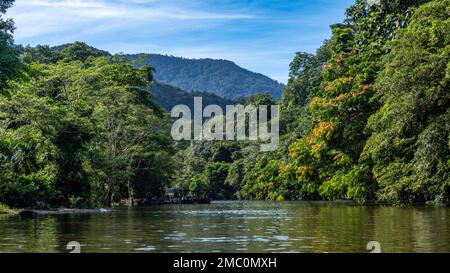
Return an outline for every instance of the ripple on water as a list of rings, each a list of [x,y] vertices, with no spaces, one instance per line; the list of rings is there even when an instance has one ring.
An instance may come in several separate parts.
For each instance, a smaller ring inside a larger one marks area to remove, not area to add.
[[[273,236],[274,239],[282,241],[286,241],[289,240],[289,236],[285,236],[277,235],[278,236]]]
[[[237,248],[236,251],[248,251],[248,248]]]
[[[112,211],[109,217],[70,217],[70,221],[65,217],[54,217],[26,219],[12,218],[0,219],[0,252],[30,252],[57,251],[68,252],[62,242],[67,242],[77,237],[89,245],[84,249],[94,252],[139,252],[143,253],[164,252],[222,252],[242,251],[265,252],[321,252],[325,251],[348,252],[361,251],[361,244],[372,239],[369,235],[391,223],[392,218],[401,219],[397,225],[386,231],[386,237],[390,243],[384,248],[393,252],[430,251],[444,252],[449,250],[448,235],[450,214],[448,210],[420,209],[422,217],[411,220],[408,211],[415,213],[417,208],[365,207],[343,206],[332,203],[312,203],[282,202],[276,205],[265,202],[246,202],[237,204],[232,203],[191,206],[165,206],[126,208]],[[424,242],[431,242],[419,246],[413,241],[403,240],[414,235],[407,228],[415,221],[420,224]],[[337,219],[344,216],[351,218],[336,224],[328,219]],[[330,244],[335,241],[340,244]],[[379,217],[374,220],[373,215]]]
[[[156,247],[152,246],[145,246],[147,247],[137,248],[134,250],[138,251],[152,251],[156,250]]]
[[[192,239],[193,242],[208,243],[227,243],[234,242],[232,243],[246,242],[249,240],[245,238],[238,238],[220,237],[197,237]]]
[[[191,211],[178,211],[177,213],[192,215],[228,215],[226,214],[233,215],[268,215],[274,217],[284,215],[287,213],[283,210],[200,210],[202,211],[197,210],[193,210]]]
[[[180,241],[184,240],[187,234],[185,233],[180,232],[177,232],[173,233],[165,237],[164,238],[164,239],[169,240],[173,240]]]
[[[268,249],[263,249],[263,251],[272,252],[279,252],[287,249],[285,248],[266,248]]]
[[[271,240],[266,237],[261,236],[257,236],[255,235],[253,240],[257,242],[270,242]]]
[[[168,248],[181,248],[184,246],[180,245],[169,245]]]
[[[226,218],[231,220],[238,219],[255,220],[263,220],[282,219],[282,217],[280,215],[279,217],[275,216],[251,216],[243,215],[241,216],[229,216]]]
[[[316,238],[312,237],[301,237],[299,238],[292,238],[289,240],[294,241],[302,241],[309,240],[313,240]]]

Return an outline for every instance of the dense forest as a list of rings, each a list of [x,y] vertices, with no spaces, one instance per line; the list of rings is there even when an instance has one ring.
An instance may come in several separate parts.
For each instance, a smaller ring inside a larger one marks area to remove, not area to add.
[[[57,49],[46,46],[24,47],[13,44],[13,20],[0,18],[0,202],[14,207],[35,206],[43,203],[50,206],[90,207],[162,195],[164,187],[175,187],[186,190],[193,196],[206,196],[216,199],[285,200],[353,200],[361,202],[372,200],[403,204],[428,202],[443,205],[450,205],[450,0],[393,0],[372,4],[364,0],[356,0],[355,4],[347,9],[345,21],[332,26],[332,35],[314,54],[298,52],[290,66],[289,81],[279,101],[270,92],[247,96],[245,103],[257,105],[280,104],[281,142],[277,152],[260,152],[258,143],[238,141],[208,142],[173,142],[169,134],[171,123],[168,113],[158,105],[150,89],[158,84],[153,79],[154,69],[132,58],[120,55],[113,56],[77,42]],[[13,5],[13,0],[0,0],[0,15]],[[230,98],[237,98],[236,92],[219,94]]]
[[[242,68],[230,61],[224,60],[202,59],[189,59],[156,54],[138,54],[136,55],[125,55],[131,60],[136,60],[138,65],[149,65],[155,69],[154,77],[159,82],[177,87],[190,92],[209,92],[228,99],[234,100],[251,95],[257,94],[261,92],[267,92],[273,97],[279,99],[281,95],[284,85],[273,80],[264,75],[252,72]]]
[[[372,5],[363,0],[358,0],[347,10],[344,22],[332,26],[332,35],[314,55],[300,52],[291,63],[289,82],[280,101],[282,143],[276,153],[259,153],[256,144],[218,142],[214,143],[197,143],[185,150],[178,152],[182,167],[177,176],[177,184],[196,194],[210,193],[216,198],[227,198],[231,196],[242,199],[271,200],[354,200],[358,201],[377,200],[401,204],[420,202],[430,202],[448,205],[450,200],[450,42],[450,0],[420,1],[383,1],[379,4]],[[270,104],[268,96],[249,97],[249,103],[260,104]]]
[[[170,122],[165,112],[155,102],[147,90],[152,81],[152,70],[146,66],[138,69],[119,56],[108,56],[81,43],[76,43],[58,50],[43,46],[24,48],[13,44],[12,33],[14,29],[12,20],[1,20],[0,76],[0,201],[11,206],[50,206],[87,207],[115,203],[125,198],[130,199],[144,196],[148,193],[159,193],[170,179],[173,168],[170,158],[173,153],[169,134]],[[2,1],[0,11],[4,13],[6,9],[12,5],[12,1]]]

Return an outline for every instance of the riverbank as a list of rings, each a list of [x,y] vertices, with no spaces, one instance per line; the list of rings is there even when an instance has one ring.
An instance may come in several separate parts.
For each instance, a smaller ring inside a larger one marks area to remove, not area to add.
[[[22,216],[30,216],[51,215],[57,215],[76,214],[99,213],[105,213],[113,211],[110,209],[106,209],[102,208],[98,209],[76,209],[62,208],[60,209],[44,210],[40,210],[24,209],[19,211],[18,214]]]
[[[5,205],[0,203],[0,215],[13,215],[18,214],[18,211],[10,208],[9,207]]]
[[[27,209],[23,208],[19,209],[12,209],[0,203],[0,215],[9,215],[32,216],[58,215],[77,214],[107,213],[113,210],[110,208],[79,209],[68,208],[40,209]],[[279,204],[287,202],[288,203],[315,203],[319,204],[321,203],[332,204],[335,206],[354,206],[359,207],[376,206],[399,207],[407,208],[418,207],[442,207],[435,204],[425,203],[417,203],[405,205],[394,204],[394,203],[383,201],[375,201],[375,200],[363,202],[364,203],[347,200],[323,201],[325,200],[309,201],[302,201],[298,200],[296,201],[267,201],[265,202]],[[211,204],[220,204],[235,203],[254,202],[250,200],[206,200],[202,202],[189,202],[185,200],[178,199],[178,200],[173,199],[171,202],[164,201],[160,202],[151,201],[143,202],[141,200],[131,207],[137,208],[138,207],[174,205],[188,205]],[[128,204],[123,203],[119,204],[113,205],[114,208],[123,207],[130,207]]]

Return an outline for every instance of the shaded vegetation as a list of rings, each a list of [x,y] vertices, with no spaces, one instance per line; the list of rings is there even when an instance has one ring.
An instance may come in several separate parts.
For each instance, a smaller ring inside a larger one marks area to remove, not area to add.
[[[194,97],[202,97],[203,103],[205,105],[209,105],[213,104],[221,106],[224,110],[226,105],[234,105],[235,101],[223,98],[212,93],[200,92],[188,92],[170,85],[164,84],[154,81],[154,84],[150,87],[150,92],[154,98],[156,103],[167,111],[171,111],[174,106],[182,104],[189,106],[189,107],[193,113]]]
[[[11,209],[7,206],[1,203],[0,204],[0,215],[5,215],[5,214],[7,215],[16,214],[16,211],[15,211]]]

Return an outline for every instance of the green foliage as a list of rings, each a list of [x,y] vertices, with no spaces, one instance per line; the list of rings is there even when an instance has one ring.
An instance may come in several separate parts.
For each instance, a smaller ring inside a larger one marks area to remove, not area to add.
[[[323,183],[319,188],[320,195],[327,199],[334,200],[356,200],[362,202],[368,199],[372,199],[377,186],[371,177],[370,168],[366,165],[358,165],[353,167],[350,171],[340,171],[329,180],[323,182]]]
[[[381,186],[380,198],[394,201],[409,202],[435,201],[439,203],[449,203],[448,163],[450,152],[448,144],[450,132],[450,99],[449,95],[450,85],[449,69],[450,65],[450,1],[440,0],[422,6],[414,15],[410,25],[402,34],[400,39],[394,43],[393,51],[385,58],[385,67],[379,77],[376,85],[382,106],[369,120],[367,130],[371,135],[366,145],[363,156],[374,163],[374,173]]]
[[[228,173],[229,164],[222,162],[216,162],[212,163],[208,163],[205,167],[204,172],[204,180],[208,186],[209,196],[214,199],[231,199],[233,192],[229,188],[225,181],[227,177]]]
[[[105,56],[80,43],[65,47],[59,52],[45,46],[26,50],[22,59],[28,62],[26,70],[27,76],[12,82],[0,100],[0,163],[3,167],[0,173],[0,201],[15,206],[34,206],[38,202],[45,202],[53,206],[59,205],[84,207],[117,202],[124,198],[142,198],[151,195],[159,196],[170,178],[172,166],[168,164],[172,152],[169,134],[169,121],[146,90],[150,84],[149,67],[138,69],[116,57]]]
[[[18,57],[19,53],[15,46],[13,44],[13,38],[12,34],[14,30],[14,22],[10,19],[4,19],[3,16],[9,8],[13,5],[14,1],[12,0],[1,0],[0,3],[0,95],[2,94],[3,90],[6,86],[8,81],[16,77],[19,72],[20,66],[20,62]]]
[[[295,58],[290,65],[290,78],[288,84],[284,90],[281,102],[281,134],[290,134],[290,138],[295,139],[305,135],[310,131],[312,125],[309,120],[311,119],[308,104],[314,94],[319,91],[322,80],[322,68],[329,59],[331,53],[330,48],[330,44],[327,40],[322,47],[318,49],[315,55],[302,52],[296,54]]]
[[[240,156],[239,152],[241,148],[239,144],[224,141],[222,142],[192,142],[190,146],[178,152],[174,159],[179,167],[176,176],[176,187],[189,190],[191,194],[200,197],[207,197],[217,199],[230,199],[234,197],[235,187],[239,185],[241,181],[232,181],[230,177],[231,162],[235,162]]]
[[[359,0],[347,10],[347,17],[343,23],[332,26],[333,35],[316,54],[298,53],[291,64],[289,84],[283,93],[281,123],[284,142],[277,153],[265,156],[257,155],[249,165],[240,162],[233,164],[231,181],[234,186],[241,182],[238,197],[250,199],[340,199],[361,201],[378,199],[401,203],[432,201],[436,203],[449,203],[449,140],[448,77],[449,65],[448,52],[449,44],[449,1],[395,1],[383,1],[378,5],[369,6],[366,1]]]
[[[293,179],[292,184],[299,184],[300,198],[312,198],[364,200],[373,198],[376,187],[373,182],[369,164],[359,159],[367,138],[364,129],[369,117],[379,107],[379,102],[374,95],[376,91],[374,87],[375,80],[383,65],[382,58],[392,49],[392,40],[397,38],[402,28],[406,27],[415,8],[425,1],[381,1],[380,5],[369,6],[366,1],[357,0],[355,4],[347,10],[347,17],[342,24],[337,24],[332,27],[333,35],[324,47],[325,57],[322,61],[322,79],[316,78],[321,88],[316,87],[309,92],[302,92],[313,96],[308,99],[313,126],[307,135],[291,144],[289,151],[289,162],[286,170],[290,170],[290,175],[286,179]],[[309,73],[304,67],[315,58],[301,53],[292,64],[291,75],[295,76],[294,81],[304,72]]]
[[[15,211],[11,209],[7,206],[1,203],[0,204],[0,215],[5,214],[15,214]]]
[[[82,42],[75,42],[75,43],[67,45],[62,46],[56,49],[56,50],[60,49],[60,57],[64,62],[79,61],[85,62],[89,57],[93,58],[105,56],[109,56],[109,53],[99,50],[89,46]]]
[[[53,64],[60,60],[61,60],[61,56],[55,49],[51,48],[47,45],[38,45],[35,47],[29,47],[25,48],[24,52],[22,55],[22,59],[27,63],[34,63]]]
[[[255,105],[258,109],[260,105],[264,105],[269,107],[276,104],[274,100],[272,99],[268,93],[264,92],[249,96],[246,99],[246,105]]]
[[[255,173],[247,169],[249,171],[244,178],[243,185],[240,194],[243,198],[249,199],[264,200],[262,199],[275,200],[280,201],[285,199],[286,193],[286,189],[280,184],[280,180],[278,179],[279,165],[278,160],[270,160],[266,157],[259,157],[258,160],[254,166],[259,168],[259,172]]]

